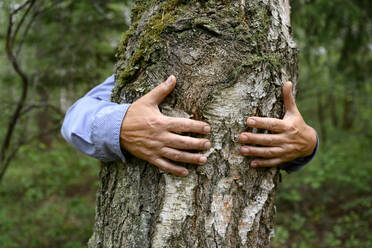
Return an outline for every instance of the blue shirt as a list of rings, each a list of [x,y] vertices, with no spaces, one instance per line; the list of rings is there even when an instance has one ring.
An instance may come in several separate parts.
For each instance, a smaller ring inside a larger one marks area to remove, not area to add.
[[[120,147],[120,131],[122,122],[130,104],[119,104],[110,102],[110,95],[115,83],[114,75],[112,75],[101,84],[95,87],[84,96],[72,105],[67,112],[61,130],[62,135],[68,143],[83,153],[105,162],[120,160],[125,163],[125,158]],[[288,172],[292,172],[298,170],[306,164],[310,162],[315,155],[318,148],[318,142],[313,154],[307,157],[298,159],[282,164],[280,167]]]

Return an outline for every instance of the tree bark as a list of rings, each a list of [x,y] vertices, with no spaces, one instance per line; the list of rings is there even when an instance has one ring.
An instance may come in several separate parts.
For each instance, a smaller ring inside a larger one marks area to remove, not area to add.
[[[239,155],[238,134],[246,129],[245,122],[248,116],[256,115],[280,118],[283,114],[281,87],[286,80],[297,81],[297,64],[296,49],[290,33],[289,4],[287,0],[257,0],[203,1],[161,0],[155,1],[138,1],[132,13],[132,26],[125,36],[119,49],[116,73],[116,85],[112,95],[112,101],[123,103],[133,102],[153,88],[173,73],[178,79],[175,90],[159,107],[165,115],[203,120],[210,124],[213,132],[208,136],[213,146],[206,154],[209,162],[204,166],[184,165],[191,171],[187,178],[177,177],[161,171],[155,166],[127,154],[126,164],[116,163],[102,165],[97,201],[96,218],[94,233],[89,242],[89,248],[111,247],[268,247],[274,232],[275,195],[279,176],[278,169],[254,169],[249,166],[250,159]]]

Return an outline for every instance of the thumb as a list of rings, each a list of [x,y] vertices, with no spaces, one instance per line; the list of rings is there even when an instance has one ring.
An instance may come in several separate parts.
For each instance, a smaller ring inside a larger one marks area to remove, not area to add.
[[[152,104],[157,105],[161,103],[165,98],[165,97],[171,93],[174,88],[176,83],[176,79],[175,76],[171,75],[167,80],[156,87],[144,96],[143,95],[143,100],[144,100]]]
[[[285,82],[283,86],[283,97],[285,112],[288,113],[294,113],[298,112],[298,111],[293,94],[292,93],[292,83],[290,82]]]

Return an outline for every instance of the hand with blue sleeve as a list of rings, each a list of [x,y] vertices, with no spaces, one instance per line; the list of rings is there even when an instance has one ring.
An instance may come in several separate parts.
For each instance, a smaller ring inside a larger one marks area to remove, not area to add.
[[[132,104],[118,104],[110,102],[110,95],[115,83],[115,79],[112,75],[103,83],[94,88],[70,107],[66,115],[61,131],[64,138],[73,146],[82,152],[105,162],[119,160],[126,161],[121,149],[128,151],[135,156],[147,161],[163,170],[185,177],[188,173],[186,168],[175,165],[172,161],[176,161],[201,165],[206,163],[207,158],[201,154],[188,152],[187,150],[204,150],[210,148],[210,142],[206,139],[194,138],[176,134],[182,132],[207,134],[210,130],[209,124],[203,122],[181,118],[173,118],[162,115],[157,106],[175,87],[176,80],[173,75],[166,81]],[[317,148],[317,137],[315,131],[306,125],[296,107],[290,91],[291,85],[285,84],[283,88],[286,114],[283,120],[254,117],[248,119],[247,126],[272,130],[278,134],[263,134],[241,133],[240,142],[247,144],[257,144],[264,147],[248,146],[242,146],[241,154],[262,158],[252,160],[251,166],[276,166],[280,164],[280,167],[288,172],[298,170],[310,161],[315,155]],[[254,125],[251,120],[255,121]]]
[[[174,76],[170,76],[167,81],[162,83],[147,94],[131,104],[116,104],[109,101],[111,91],[114,86],[114,75],[102,84],[96,87],[70,107],[65,117],[61,132],[64,138],[73,146],[82,152],[105,162],[121,159],[124,163],[125,159],[121,151],[121,147],[138,158],[145,160],[161,169],[180,176],[188,176],[188,169],[175,165],[172,161],[182,162],[201,165],[206,163],[207,159],[204,155],[195,153],[187,152],[187,150],[205,150],[210,148],[211,144],[207,139],[184,136],[176,133],[195,133],[206,134],[210,132],[210,126],[204,122],[182,118],[175,118],[162,115],[157,105],[175,88],[176,80]]]

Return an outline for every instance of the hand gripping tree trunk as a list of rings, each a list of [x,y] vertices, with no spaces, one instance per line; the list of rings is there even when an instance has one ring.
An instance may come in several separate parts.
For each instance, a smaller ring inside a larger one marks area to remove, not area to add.
[[[245,130],[246,117],[255,115],[281,118],[283,114],[281,84],[288,80],[296,81],[296,50],[290,34],[289,5],[287,0],[163,0],[138,2],[132,13],[132,26],[125,36],[119,49],[116,76],[116,85],[112,95],[112,101],[124,103],[132,102],[149,91],[173,73],[178,79],[176,88],[160,107],[165,115],[199,119],[211,124],[212,131],[209,137],[213,147],[206,153],[209,162],[204,166],[187,166],[191,172],[187,178],[177,177],[163,172],[151,164],[126,154],[127,162],[103,165],[100,175],[101,182],[97,197],[96,221],[94,233],[89,242],[89,248],[108,247],[149,247],[160,248],[167,247],[268,247],[273,233],[274,201],[278,178],[278,169],[254,169],[249,167],[249,159],[239,155],[238,134]]]

